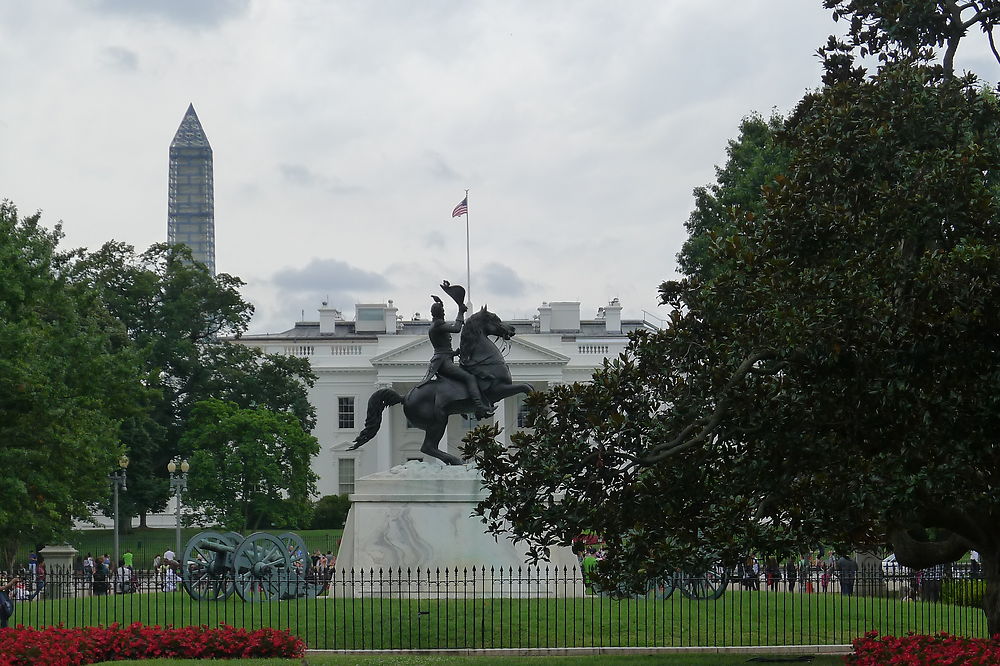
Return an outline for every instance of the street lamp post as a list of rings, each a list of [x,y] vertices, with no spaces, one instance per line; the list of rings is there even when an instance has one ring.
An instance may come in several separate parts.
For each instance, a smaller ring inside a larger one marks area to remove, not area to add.
[[[114,542],[113,547],[114,557],[114,561],[110,566],[112,571],[116,570],[118,565],[120,549],[119,538],[119,488],[123,491],[127,490],[126,482],[127,480],[126,469],[129,463],[128,457],[123,454],[118,461],[120,469],[107,476],[111,482],[113,489],[113,532]]]
[[[176,529],[176,542],[175,557],[179,559],[181,556],[181,504],[182,494],[187,488],[187,476],[190,466],[187,460],[182,460],[179,464],[172,459],[167,466],[170,477],[170,484],[172,489],[176,496],[175,525]],[[180,472],[177,471],[179,467]]]

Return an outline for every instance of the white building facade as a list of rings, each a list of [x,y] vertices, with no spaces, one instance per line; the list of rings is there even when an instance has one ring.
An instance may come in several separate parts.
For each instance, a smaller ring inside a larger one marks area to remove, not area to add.
[[[408,424],[400,405],[386,408],[377,437],[356,451],[347,451],[363,426],[370,395],[378,389],[388,387],[403,395],[423,379],[433,352],[428,336],[430,321],[416,315],[408,321],[398,316],[391,300],[385,304],[358,304],[354,321],[345,320],[338,311],[325,305],[319,309],[319,321],[296,323],[293,329],[278,334],[246,335],[232,343],[256,347],[265,352],[307,357],[318,379],[309,396],[318,413],[315,434],[322,450],[313,463],[319,495],[353,493],[356,479],[413,460],[429,458],[420,452],[424,432]],[[630,330],[655,327],[646,321],[623,321],[617,298],[599,310],[597,319],[581,320],[579,302],[544,302],[532,320],[504,320],[517,330],[505,352],[514,383],[527,382],[542,392],[558,384],[589,381],[594,370],[624,350]],[[523,396],[518,395],[498,403],[493,419],[501,428],[501,438],[505,441],[524,424]],[[457,455],[464,435],[479,422],[461,415],[453,415],[440,447]]]

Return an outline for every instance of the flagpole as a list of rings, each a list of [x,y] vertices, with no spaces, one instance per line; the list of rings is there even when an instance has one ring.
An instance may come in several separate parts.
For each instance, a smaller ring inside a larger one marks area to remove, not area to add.
[[[466,300],[466,305],[471,309],[472,305],[471,296],[471,273],[470,250],[470,244],[468,202],[468,189],[466,189],[466,198],[465,196],[466,205],[465,218],[466,216],[467,246],[467,277]]]

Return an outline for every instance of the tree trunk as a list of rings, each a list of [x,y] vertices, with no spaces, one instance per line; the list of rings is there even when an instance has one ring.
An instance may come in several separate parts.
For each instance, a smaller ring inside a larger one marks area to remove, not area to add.
[[[983,609],[986,615],[988,624],[988,633],[991,637],[1000,633],[1000,550],[995,550],[991,552],[980,552],[982,575],[986,584],[986,589],[983,599]]]
[[[15,572],[17,569],[16,555],[20,542],[16,539],[9,538],[0,544],[0,562],[8,572]],[[1,582],[7,582],[5,580]]]
[[[146,512],[139,512],[139,529],[147,529],[147,516]]]

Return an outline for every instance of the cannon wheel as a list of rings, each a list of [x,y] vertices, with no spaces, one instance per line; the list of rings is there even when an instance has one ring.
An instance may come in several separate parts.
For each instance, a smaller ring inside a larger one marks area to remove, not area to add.
[[[717,564],[698,574],[684,573],[678,574],[677,586],[683,595],[690,599],[704,601],[715,600],[722,596],[728,586],[729,574],[726,568],[721,564]]]
[[[295,533],[287,532],[278,535],[278,539],[285,545],[285,549],[288,554],[291,567],[287,574],[287,581],[285,594],[287,598],[315,598],[323,588],[323,584],[315,581],[315,574],[313,564],[307,548],[301,537]]]
[[[273,535],[265,533],[254,533],[247,537],[236,550],[233,556],[233,563],[236,592],[245,602],[259,602],[282,599],[284,595],[286,584],[285,579],[292,574],[287,549],[283,542]]]
[[[676,588],[675,586],[677,582],[673,576],[668,576],[663,578],[650,581],[647,596],[660,600],[665,600],[670,598]]]
[[[206,531],[198,534],[189,540],[185,548],[181,562],[181,577],[184,588],[194,600],[220,601],[230,597],[235,590],[229,558],[242,540],[241,535],[223,534],[212,531]]]
[[[308,574],[312,567],[312,561],[305,543],[299,535],[290,532],[286,532],[278,535],[278,539],[284,544],[290,560],[290,565],[303,574]]]

